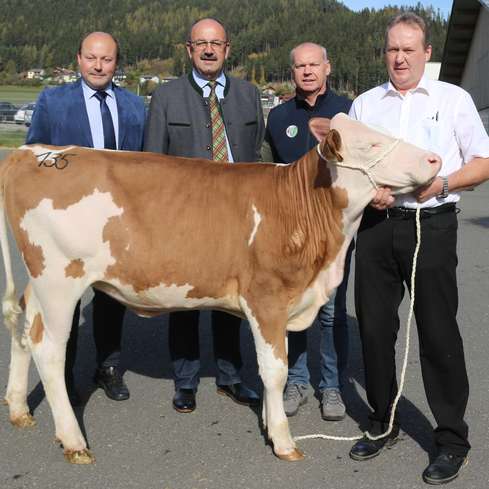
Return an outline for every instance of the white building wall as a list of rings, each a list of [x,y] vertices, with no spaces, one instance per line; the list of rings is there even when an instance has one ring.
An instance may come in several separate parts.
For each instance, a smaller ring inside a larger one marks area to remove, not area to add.
[[[489,133],[489,34],[489,8],[482,6],[476,27],[461,83],[461,86],[471,94],[480,113],[486,129]]]

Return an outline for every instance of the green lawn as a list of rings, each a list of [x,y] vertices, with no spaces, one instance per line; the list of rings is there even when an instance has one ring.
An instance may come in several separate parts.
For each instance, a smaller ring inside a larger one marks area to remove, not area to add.
[[[24,103],[37,101],[36,100],[40,92],[45,87],[30,87],[12,86],[4,85],[0,87],[0,101],[8,101],[16,105],[20,105]]]
[[[25,131],[20,130],[16,130],[8,131],[0,131],[0,147],[11,148],[15,148],[24,144],[26,135]]]

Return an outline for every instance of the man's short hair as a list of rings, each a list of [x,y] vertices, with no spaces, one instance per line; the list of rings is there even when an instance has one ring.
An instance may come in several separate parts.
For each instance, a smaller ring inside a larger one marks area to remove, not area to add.
[[[424,19],[413,12],[405,12],[400,14],[399,14],[390,20],[386,27],[384,43],[384,51],[386,50],[389,31],[395,26],[399,24],[404,24],[408,25],[412,27],[418,27],[422,31],[423,35],[423,45],[425,49],[430,45],[430,34],[429,29]]]
[[[290,52],[290,64],[293,69],[295,63],[294,58],[295,50],[299,48],[304,46],[309,45],[315,46],[321,49],[325,63],[326,62],[328,61],[327,51],[325,47],[316,43],[310,42],[304,42],[294,47]]]
[[[225,33],[225,41],[229,43],[229,37],[228,32],[226,28],[222,22],[215,18],[211,17],[205,17],[197,20],[192,23],[188,32],[187,37],[187,41],[189,44],[192,40],[191,37],[192,30],[196,24],[202,21],[206,20],[210,20],[215,22],[219,24],[223,29]]]
[[[118,40],[111,33],[101,32],[100,33],[110,36],[115,43],[116,45],[116,64],[120,63],[119,62],[120,56],[120,45]],[[80,41],[78,49],[78,55],[81,55],[81,52],[83,43],[86,39],[88,37],[92,34],[96,33],[95,32],[91,32],[86,34],[85,34]]]

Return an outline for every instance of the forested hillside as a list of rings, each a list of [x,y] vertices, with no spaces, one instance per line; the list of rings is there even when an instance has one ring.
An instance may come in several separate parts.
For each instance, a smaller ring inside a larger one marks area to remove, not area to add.
[[[188,69],[188,62],[184,47],[188,27],[196,18],[210,16],[220,19],[228,28],[233,43],[228,68],[245,77],[261,83],[289,79],[288,55],[291,48],[298,43],[308,40],[326,45],[333,64],[331,82],[338,90],[358,92],[383,80],[385,75],[382,59],[383,38],[386,21],[400,10],[395,6],[376,11],[367,9],[357,14],[335,0],[68,0],[0,0],[0,75],[19,73],[33,67],[51,68],[72,65],[81,35],[94,30],[103,30],[113,33],[121,42],[124,66],[151,66],[143,60],[162,60],[156,65],[167,74],[179,75]],[[446,33],[447,24],[437,11],[419,5],[414,10],[428,20],[432,30],[433,60],[440,60]]]

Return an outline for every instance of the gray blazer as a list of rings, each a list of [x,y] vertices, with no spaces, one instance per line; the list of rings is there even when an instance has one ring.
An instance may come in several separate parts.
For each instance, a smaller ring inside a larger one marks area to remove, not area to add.
[[[207,99],[203,98],[201,89],[194,81],[191,74],[159,86],[153,94],[146,129],[144,150],[178,156],[212,159],[212,139],[209,108]],[[255,86],[246,81],[232,77],[226,76],[227,81],[223,98],[221,102],[221,109],[231,150],[235,161],[248,162],[261,160],[260,154],[265,128],[259,92]]]

